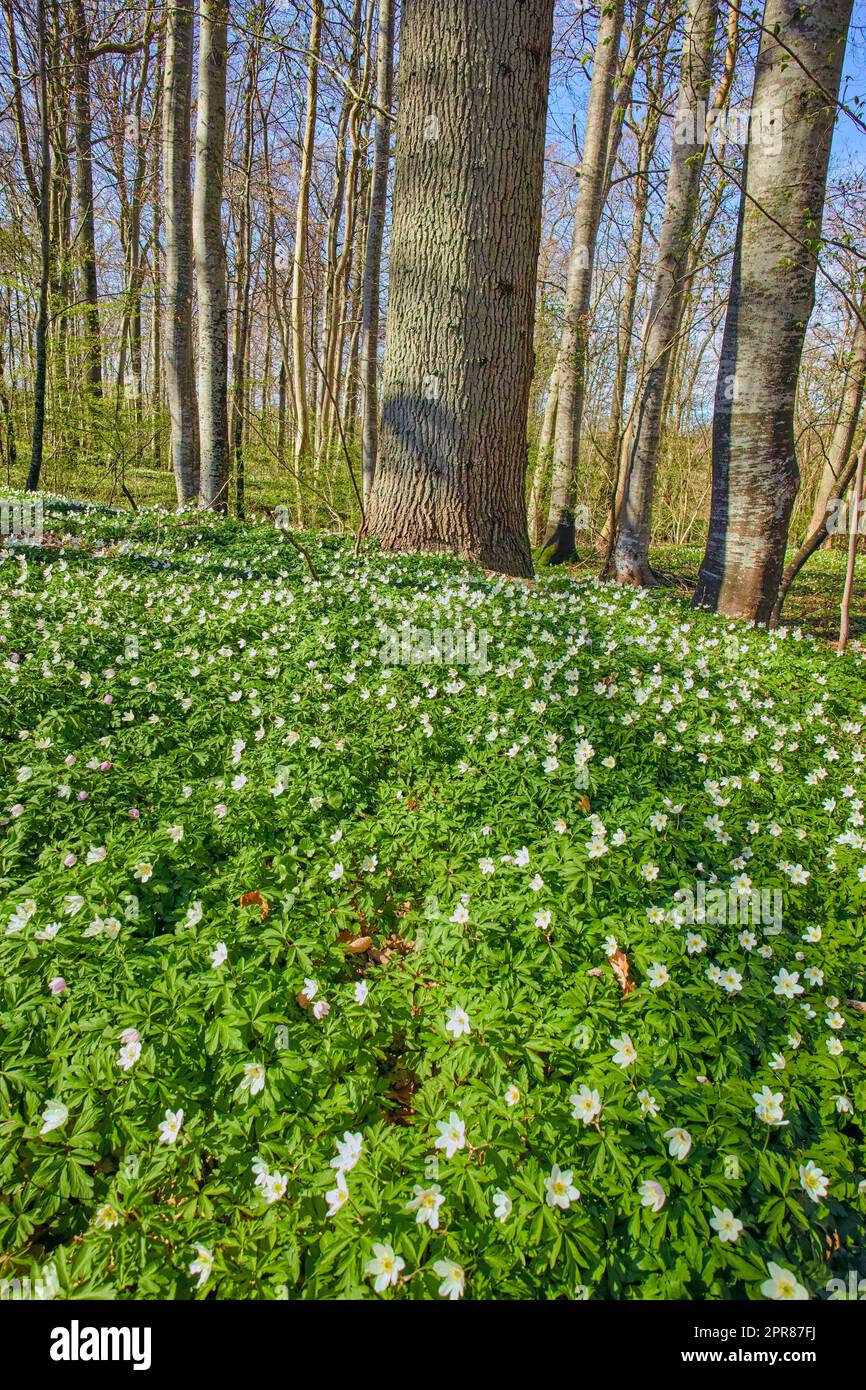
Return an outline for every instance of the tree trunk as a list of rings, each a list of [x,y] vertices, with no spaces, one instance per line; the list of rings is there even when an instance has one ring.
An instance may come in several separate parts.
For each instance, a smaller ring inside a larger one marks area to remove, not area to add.
[[[192,267],[193,263],[190,186],[190,117],[193,40],[193,0],[171,0],[167,9],[163,111],[163,161],[165,232],[165,297],[164,372],[171,422],[172,459],[178,502],[187,504],[197,496],[199,485],[198,433],[193,372],[192,335]]]
[[[817,531],[826,518],[829,501],[835,500],[835,493],[840,477],[850,458],[862,405],[866,377],[866,295],[861,295],[858,306],[860,316],[855,319],[853,342],[847,367],[840,414],[833,432],[829,453],[819,484],[808,529],[809,536]]]
[[[581,430],[585,387],[587,334],[596,240],[603,206],[620,43],[624,16],[624,0],[616,0],[602,9],[593,69],[567,279],[564,316],[556,367],[559,386],[553,453],[551,495],[543,557],[545,563],[561,564],[573,558],[575,547],[575,511]]]
[[[689,249],[699,205],[701,177],[706,149],[706,105],[711,82],[713,49],[719,0],[689,0],[685,23],[679,93],[665,203],[645,346],[648,367],[642,382],[613,556],[613,571],[617,582],[647,586],[653,579],[648,560],[654,487],[668,369],[689,285]]]
[[[516,7],[510,0],[406,0],[402,19],[392,248],[379,466],[367,513],[366,530],[390,550],[446,551],[507,574],[530,576],[532,567],[525,512],[526,422],[532,370],[533,307],[540,236],[542,175],[553,0],[530,0]]]
[[[34,340],[35,375],[31,459],[27,482],[27,491],[38,491],[42,469],[47,375],[47,333],[51,263],[49,230],[50,208],[51,151],[48,106],[47,20],[44,0],[37,0],[37,38],[39,65],[40,129],[41,161],[38,210],[40,235],[40,280]]]
[[[236,507],[237,515],[242,518],[245,513],[245,487],[243,439],[248,373],[246,368],[249,333],[251,267],[250,266],[252,213],[251,200],[253,149],[253,106],[258,74],[258,57],[257,38],[251,37],[248,58],[243,122],[242,181],[237,230],[232,367],[231,452],[234,463]]]
[[[378,396],[377,385],[380,320],[380,285],[383,235],[385,223],[389,166],[395,23],[395,0],[379,0],[377,51],[376,111],[371,194],[363,278],[361,372],[363,387],[363,420],[362,443],[363,493],[365,504],[370,495],[376,471],[378,440]]]
[[[753,116],[762,120],[759,140],[754,129],[747,153],[730,297],[722,346],[713,434],[713,483],[709,534],[694,601],[721,613],[763,623],[771,617],[782,572],[791,513],[799,484],[793,425],[794,397],[804,337],[814,300],[817,246],[825,193],[827,168],[852,0],[822,0],[821,5],[803,5],[800,0],[767,0],[752,103]]]
[[[323,11],[322,0],[313,0],[308,48],[306,109],[301,161],[299,174],[291,294],[292,378],[295,412],[294,464],[298,472],[309,450],[309,429],[306,378],[306,361],[304,291],[309,203],[317,112],[319,57]]]
[[[853,588],[859,531],[860,505],[863,492],[864,464],[866,460],[866,445],[859,452],[849,511],[849,541],[846,574],[841,607],[840,632],[837,648],[840,652],[846,650],[849,634],[849,622],[850,602]]]
[[[86,381],[93,395],[102,396],[101,348],[96,260],[92,158],[92,119],[91,114],[89,37],[83,0],[71,0],[71,17],[74,65],[74,122],[76,165],[76,196],[78,212],[77,245],[81,271],[84,306],[84,333],[86,348]]]
[[[193,237],[198,307],[198,337],[199,341],[198,396],[200,449],[200,500],[203,507],[226,511],[228,506],[229,454],[227,415],[227,307],[226,260],[222,234],[222,190],[225,143],[228,0],[200,0],[199,60],[193,208]]]
[[[528,528],[531,544],[536,546],[541,543],[542,513],[542,497],[547,470],[550,465],[557,413],[558,387],[555,367],[548,381],[547,397],[538,440],[536,461],[533,473],[528,505]]]

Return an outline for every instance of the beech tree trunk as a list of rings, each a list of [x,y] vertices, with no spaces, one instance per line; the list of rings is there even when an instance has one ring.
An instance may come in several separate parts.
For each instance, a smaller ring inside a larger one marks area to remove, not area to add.
[[[193,373],[192,331],[192,274],[193,260],[190,185],[190,118],[193,41],[193,0],[171,0],[167,8],[163,108],[163,162],[165,229],[165,297],[164,372],[171,422],[171,450],[178,502],[183,505],[196,497],[199,485],[198,430]]]
[[[834,429],[827,460],[819,484],[807,533],[813,535],[827,518],[828,503],[835,498],[839,480],[850,459],[866,385],[866,294],[862,294],[858,305],[860,316],[855,321],[853,342],[847,368],[840,414]]]
[[[31,458],[27,481],[27,491],[39,490],[43,456],[47,377],[47,334],[51,262],[49,232],[50,218],[51,154],[48,105],[47,21],[44,0],[37,0],[37,47],[39,63],[40,143],[41,160],[38,205],[40,236],[40,277],[34,340],[34,356],[35,370]]]
[[[304,292],[310,189],[317,113],[319,56],[323,11],[322,0],[313,0],[308,47],[306,106],[301,163],[299,171],[291,291],[292,378],[295,412],[294,464],[298,472],[309,449],[309,417],[307,397]]]
[[[679,93],[665,203],[645,345],[646,368],[635,413],[635,431],[629,457],[613,555],[613,575],[619,583],[647,585],[654,581],[648,560],[654,488],[668,371],[689,284],[689,249],[699,206],[701,177],[706,147],[706,105],[711,83],[713,50],[719,0],[689,0],[685,21]]]
[[[193,208],[193,238],[198,306],[198,398],[200,449],[200,505],[225,511],[228,505],[229,457],[227,414],[227,309],[226,263],[221,221],[223,171],[225,143],[228,0],[200,0],[198,89]]]
[[[586,371],[586,347],[596,241],[603,207],[621,37],[624,17],[624,0],[614,0],[602,8],[592,76],[568,271],[562,331],[556,365],[558,388],[550,504],[542,559],[547,563],[560,564],[571,559],[575,548],[575,510]]]
[[[366,531],[390,550],[446,551],[510,575],[531,576],[532,566],[525,512],[526,422],[531,379],[535,278],[540,241],[541,195],[553,0],[437,0],[405,0],[402,16],[392,248],[382,410],[380,462],[367,513]]]
[[[77,238],[77,252],[80,263],[84,309],[84,333],[86,348],[86,381],[93,395],[100,396],[102,392],[102,378],[98,291],[96,261],[92,153],[92,132],[89,37],[83,0],[71,0],[71,20],[74,66],[74,122],[76,165],[76,195],[78,219]]]
[[[694,601],[726,615],[764,623],[771,617],[783,567],[791,513],[799,484],[793,425],[795,391],[805,332],[814,302],[814,288],[829,152],[853,0],[827,0],[805,6],[800,0],[767,0],[752,101],[753,127],[747,153],[730,297],[717,384],[713,433],[712,498],[709,534]]]
[[[393,85],[393,54],[395,35],[395,0],[378,0],[376,110],[372,178],[363,279],[361,323],[361,373],[363,392],[362,463],[364,501],[369,498],[375,477],[378,443],[378,349],[380,325],[380,285],[383,235],[385,222],[390,151],[392,89]]]

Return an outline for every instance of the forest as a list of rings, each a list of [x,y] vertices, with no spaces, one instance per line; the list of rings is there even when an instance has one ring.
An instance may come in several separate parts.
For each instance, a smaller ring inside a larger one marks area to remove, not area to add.
[[[866,1290],[864,671],[866,627],[866,8],[851,0],[0,0],[0,1300],[140,1300],[837,1301]]]

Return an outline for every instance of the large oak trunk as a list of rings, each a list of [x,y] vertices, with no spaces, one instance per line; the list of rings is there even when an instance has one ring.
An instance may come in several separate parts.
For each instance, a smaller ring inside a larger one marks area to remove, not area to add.
[[[525,577],[533,573],[525,515],[526,421],[532,369],[532,336],[553,0],[438,0],[406,0],[402,20],[392,245],[379,464],[365,528],[391,550],[448,551],[502,572]]]

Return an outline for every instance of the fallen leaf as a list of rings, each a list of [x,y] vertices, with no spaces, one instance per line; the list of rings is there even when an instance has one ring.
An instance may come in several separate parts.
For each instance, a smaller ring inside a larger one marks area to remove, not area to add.
[[[258,891],[252,891],[242,895],[240,899],[240,906],[245,907],[251,905],[257,905],[261,907],[260,916],[263,921],[268,918],[270,909],[268,903]]]
[[[626,995],[636,988],[634,982],[629,980],[629,961],[624,952],[618,950],[610,956],[610,963],[615,975],[621,986],[623,993]]]

